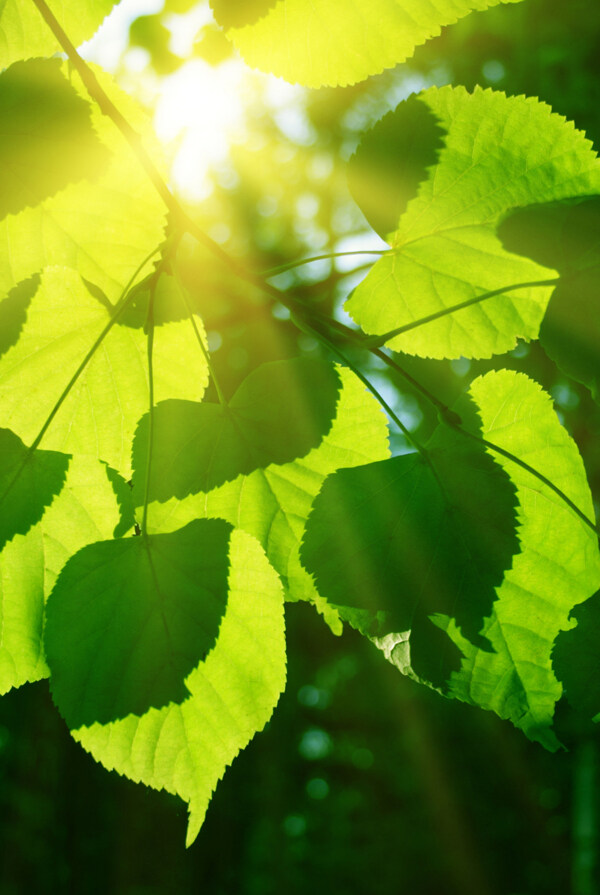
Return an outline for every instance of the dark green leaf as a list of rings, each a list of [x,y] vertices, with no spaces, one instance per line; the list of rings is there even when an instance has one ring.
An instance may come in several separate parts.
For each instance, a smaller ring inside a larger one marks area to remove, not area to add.
[[[439,427],[424,457],[419,454],[406,455],[335,473],[326,480],[312,507],[300,554],[307,569],[314,574],[319,592],[338,608],[342,617],[373,637],[410,630],[415,623],[439,614],[453,617],[466,638],[483,650],[491,648],[480,632],[495,597],[495,592],[520,545],[515,534],[514,491],[507,477],[486,454],[484,447],[445,427]],[[420,649],[411,649],[412,666],[436,683],[452,669],[440,669],[438,663],[451,656],[452,667],[456,667],[456,651],[449,646],[446,658],[427,648],[427,636],[422,637]],[[438,631],[430,630],[431,636],[439,641]]]
[[[24,444],[14,433],[7,429],[0,429],[0,549],[17,534],[24,534],[42,517],[44,510],[62,489],[69,464],[69,459],[67,455],[51,451],[36,450],[30,453]]]
[[[353,196],[371,226],[385,239],[397,229],[399,220],[409,202],[417,193],[419,185],[426,177],[428,168],[436,163],[446,132],[432,111],[416,97],[412,96],[402,106],[402,116],[399,122],[397,112],[390,112],[377,122],[373,128],[364,135],[355,153],[350,160],[348,170],[349,185]]]
[[[586,601],[575,607],[570,616],[577,621],[576,627],[560,633],[555,642],[552,654],[552,663],[556,676],[563,684],[566,697],[574,708],[586,716],[592,718],[600,715],[600,678],[598,671],[600,652],[600,590]]]
[[[196,520],[177,532],[101,542],[82,549],[64,567],[48,600],[45,644],[54,700],[69,726],[76,728],[96,721],[104,723],[183,700],[189,695],[184,680],[214,645],[227,601],[228,551],[232,526],[221,520]]]
[[[262,365],[245,379],[228,405],[170,400],[158,405],[154,413],[154,430],[152,446],[152,468],[149,490],[149,500],[165,501],[172,497],[183,498],[190,494],[209,491],[239,476],[273,464],[284,464],[303,456],[319,445],[330,429],[335,416],[341,383],[334,367],[321,361],[299,358]],[[133,457],[136,500],[139,506],[143,500],[147,466],[149,418],[147,414],[140,423],[134,441]]]
[[[540,329],[539,339],[547,353],[567,375],[586,385],[597,400],[600,396],[600,321],[600,196],[592,196],[569,202],[537,205],[515,211],[504,220],[499,229],[499,234],[507,248],[514,253],[527,256],[539,263],[554,267],[561,276],[561,281],[555,289]]]

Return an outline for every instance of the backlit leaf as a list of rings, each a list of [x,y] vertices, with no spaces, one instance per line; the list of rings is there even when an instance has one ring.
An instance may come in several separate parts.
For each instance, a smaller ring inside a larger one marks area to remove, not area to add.
[[[465,637],[485,651],[491,646],[480,633],[505,572],[520,547],[514,531],[514,491],[508,479],[478,443],[442,425],[426,447],[427,454],[410,454],[337,472],[326,479],[309,517],[299,557],[314,577],[320,593],[354,626],[373,637],[383,637],[393,632],[407,632],[418,626],[421,634],[420,650],[410,640],[414,671],[440,686],[458,657],[449,643],[445,654],[436,654],[439,633],[427,619],[440,613],[452,616]],[[427,629],[435,642],[428,643]]]
[[[573,627],[569,617],[572,608],[594,594],[600,584],[600,557],[596,535],[546,484],[505,457],[494,455],[516,486],[519,500],[519,537],[521,548],[497,593],[497,598],[482,633],[489,639],[494,652],[484,652],[471,646],[450,623],[448,632],[464,654],[461,670],[450,678],[450,694],[460,699],[495,711],[500,717],[509,719],[530,737],[553,749],[559,745],[551,728],[555,705],[563,690],[553,671],[551,657],[554,642],[560,631]],[[480,409],[483,437],[521,458],[561,489],[592,520],[594,512],[583,463],[574,442],[558,421],[549,398],[536,383],[524,375],[507,370],[489,373],[473,382],[469,391]]]
[[[198,833],[214,788],[229,764],[269,719],[285,684],[285,652],[283,598],[280,582],[255,540],[245,533],[233,530],[230,541],[227,605],[215,646],[204,660],[186,678],[185,685],[190,695],[179,703],[172,702],[161,709],[151,709],[140,717],[133,715],[105,725],[97,723],[74,731],[73,736],[102,764],[139,782],[176,794],[189,803],[190,816],[186,844],[191,844]]]
[[[287,599],[303,599],[316,601],[318,596],[311,578],[300,567],[297,551],[311,505],[326,476],[340,468],[353,466],[389,456],[386,420],[378,405],[359,380],[348,370],[339,367],[339,376],[342,384],[335,415],[330,429],[319,444],[304,457],[281,465],[274,464],[236,478],[207,493],[192,494],[181,500],[171,499],[162,503],[155,501],[149,506],[148,527],[154,531],[168,531],[181,526],[195,518],[217,516],[224,518],[257,538],[265,550],[270,561],[287,586]]]
[[[90,457],[70,457],[37,450],[32,461],[32,469],[36,471],[38,456],[60,458],[66,469],[63,486],[39,519],[24,533],[16,534],[0,553],[0,693],[44,677],[48,674],[42,643],[45,599],[51,591],[58,574],[69,557],[88,544],[111,537],[119,523],[119,506],[105,465]],[[15,495],[20,494],[24,501],[23,484],[32,474],[27,470],[15,487]],[[0,509],[4,514],[5,502]]]
[[[12,429],[27,442],[33,441],[78,367],[110,319],[111,311],[89,291],[75,272],[62,268],[52,268],[44,272],[39,289],[30,302],[19,340],[0,359],[0,424]],[[143,329],[116,323],[110,331],[73,387],[44,436],[43,446],[57,450],[96,456],[125,474],[129,473],[132,440],[137,423],[148,407],[147,339]],[[200,398],[207,383],[209,369],[184,306],[185,319],[156,327],[154,343],[154,375],[156,401],[167,397]],[[162,300],[169,304],[179,295],[174,280],[164,274],[155,299],[159,307]]]
[[[506,247],[516,253],[527,256],[540,263],[555,267],[561,278],[553,293],[539,333],[539,339],[547,353],[567,375],[586,385],[598,401],[600,397],[600,320],[599,307],[600,285],[600,195],[569,202],[535,205],[519,210],[505,219],[498,231]]]
[[[190,494],[210,491],[226,482],[273,463],[281,465],[308,454],[311,449],[316,448],[330,429],[334,418],[340,385],[339,378],[332,366],[320,361],[299,358],[262,365],[245,379],[227,405],[169,400],[158,405],[153,416],[152,465],[154,471],[149,481],[149,500],[164,501],[172,497],[184,498]],[[140,483],[146,482],[149,418],[147,414],[141,422],[134,441],[133,462],[135,470],[134,486],[140,506],[144,496]]]
[[[217,17],[228,30],[228,35],[249,65],[310,87],[346,85],[355,83],[409,58],[419,44],[440,33],[441,27],[455,22],[472,11],[487,9],[501,2],[519,2],[519,0],[346,0],[342,6],[335,0],[289,0],[228,3],[225,17],[225,3],[212,1]]]
[[[5,295],[16,285],[49,265],[62,265],[78,270],[81,276],[99,286],[111,301],[115,301],[138,267],[153,248],[164,240],[164,206],[137,158],[116,127],[89,98],[77,75],[62,62],[62,71],[72,88],[86,105],[103,154],[109,160],[97,171],[94,179],[69,184],[34,207],[28,207],[15,214],[9,214],[0,221],[0,297]],[[133,127],[143,134],[148,144],[149,121],[146,113],[129,97],[117,88],[109,76],[94,68],[96,76]],[[56,60],[34,61],[23,63],[23,71],[33,70],[40,77],[56,78]]]
[[[231,526],[220,520],[196,520],[177,532],[105,541],[93,544],[78,552],[64,567],[49,598],[44,642],[51,676],[53,698],[70,727],[110,722],[132,714],[143,715],[150,707],[160,708],[171,702],[181,702],[190,694],[183,681],[215,644],[227,600],[228,557]]]
[[[18,59],[26,59],[36,56],[50,56],[61,50],[60,46],[33,2],[24,2],[24,0],[5,0],[0,6],[0,68],[5,68]],[[69,0],[52,0],[51,7],[53,13],[76,45],[90,38],[114,5],[117,0],[77,0],[77,4]]]
[[[60,60],[33,60],[14,64],[0,75],[0,218],[37,204],[70,183],[84,179],[95,180],[108,162],[109,153],[100,142],[91,124],[90,107],[76,92],[62,73]]]
[[[550,295],[550,287],[523,288],[478,302],[476,297],[491,291],[555,276],[554,270],[506,250],[496,232],[501,219],[511,208],[593,193],[600,189],[600,163],[588,140],[569,123],[534,98],[514,97],[478,88],[471,95],[463,88],[429,88],[374,127],[390,130],[394,121],[399,131],[414,118],[414,102],[425,104],[444,131],[444,147],[388,239],[392,250],[377,262],[346,304],[347,310],[366,332],[381,336],[404,326],[407,333],[388,338],[388,344],[396,350],[428,357],[486,357],[514,348],[517,338],[536,338]],[[415,322],[440,313],[439,319],[411,328]],[[437,150],[439,139],[437,131],[432,131],[430,151]],[[476,301],[468,307],[452,311],[459,304]],[[402,170],[403,158],[398,158],[398,167]],[[395,186],[390,191],[395,202]]]

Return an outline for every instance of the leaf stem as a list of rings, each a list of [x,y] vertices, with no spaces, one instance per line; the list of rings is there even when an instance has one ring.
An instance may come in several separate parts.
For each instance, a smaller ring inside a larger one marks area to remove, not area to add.
[[[346,256],[381,255],[389,254],[392,250],[388,248],[384,250],[358,250],[327,253],[321,254],[298,260],[259,272],[259,276],[270,277],[313,262],[324,260],[328,260]]]
[[[561,489],[545,476],[515,455],[503,448],[468,430],[463,427],[462,421],[458,415],[409,374],[392,358],[379,348],[374,346],[364,339],[361,335],[342,323],[318,314],[325,324],[335,330],[348,341],[372,353],[398,373],[426,398],[437,410],[442,421],[470,439],[476,440],[493,451],[507,458],[527,471],[552,490],[596,535],[600,535],[600,527],[593,522]],[[412,443],[416,445],[414,438],[410,435]],[[316,336],[314,328],[312,333]]]
[[[147,353],[148,375],[149,413],[148,437],[143,508],[141,526],[141,536],[147,540],[147,527],[150,481],[153,452],[154,417],[154,377],[153,358],[154,336],[155,330],[154,313],[155,285],[154,283],[150,293],[146,325],[147,329]]]
[[[314,329],[308,324],[306,328],[321,344],[337,356],[363,383],[376,399],[389,416],[398,427],[402,433],[421,455],[426,456],[426,450],[414,437],[410,431],[393,410],[377,389],[352,361],[338,348],[318,330]]]
[[[212,379],[219,402],[223,407],[227,407],[228,403],[221,388],[208,350],[205,344],[197,325],[193,311],[188,298],[187,291],[176,273],[176,277],[179,286],[181,295],[190,319],[195,335],[208,367],[209,373]]]

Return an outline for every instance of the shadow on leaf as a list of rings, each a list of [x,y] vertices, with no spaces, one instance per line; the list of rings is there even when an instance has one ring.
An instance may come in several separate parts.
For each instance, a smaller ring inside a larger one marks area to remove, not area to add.
[[[334,421],[341,383],[334,366],[321,361],[298,358],[264,364],[244,380],[228,405],[171,400],[162,402],[155,408],[150,481],[148,492],[149,500],[165,501],[173,497],[182,498],[190,494],[209,491],[236,477],[273,464],[283,464],[304,456],[319,445]],[[138,506],[142,504],[147,465],[149,418],[147,414],[139,424],[133,444],[134,498]]]
[[[40,285],[40,275],[36,274],[31,277],[17,284],[0,303],[0,356],[6,353],[11,347],[17,343],[22,328],[26,322],[28,306]]]
[[[565,373],[588,387],[597,400],[600,394],[600,305],[598,297],[600,293],[600,195],[576,200],[536,205],[516,210],[503,220],[498,231],[505,247],[516,254],[524,255],[543,265],[556,269],[562,278],[554,290],[540,330],[539,339],[547,353]]]
[[[348,166],[348,180],[351,193],[372,227],[385,239],[398,228],[399,220],[410,200],[417,194],[420,183],[426,179],[428,168],[436,164],[440,150],[443,148],[446,132],[433,113],[418,96],[412,96],[377,122],[373,128],[364,135]]]
[[[190,695],[184,680],[215,645],[227,601],[231,526],[223,520],[195,520],[176,532],[101,542],[83,548],[67,562],[49,598],[45,634],[45,650],[51,674],[51,688],[56,705],[72,730],[96,722],[105,723],[133,714],[142,715],[152,707],[159,708],[171,702],[180,703]]]
[[[31,59],[13,64],[0,75],[0,218],[17,213],[29,206],[35,206],[71,183],[86,179],[96,179],[106,166],[109,154],[98,138],[91,122],[89,104],[79,96],[62,73],[60,60]]]
[[[63,487],[71,456],[53,451],[36,450],[30,453],[18,436],[8,429],[0,429],[0,456],[2,460],[0,467],[0,550],[17,534],[26,534],[32,526],[42,518],[45,508],[49,506]]]
[[[281,0],[210,0],[210,6],[219,25],[225,29],[238,28],[254,24],[266,15]]]
[[[307,570],[313,573],[320,593],[339,610],[341,617],[369,636],[379,638],[410,631],[410,662],[414,672],[439,687],[460,664],[460,652],[431,619],[434,615],[453,618],[465,637],[480,649],[491,651],[489,641],[480,634],[484,619],[491,613],[496,591],[520,546],[515,530],[515,490],[507,476],[479,444],[442,425],[427,445],[427,455],[411,454],[336,472],[326,480],[309,516],[300,556]]]
[[[600,648],[600,590],[589,599],[575,607],[570,616],[578,621],[575,628],[561,632],[556,639],[552,654],[552,665],[557,678],[562,682],[567,700],[575,710],[590,718],[600,714],[600,682],[597,671]]]

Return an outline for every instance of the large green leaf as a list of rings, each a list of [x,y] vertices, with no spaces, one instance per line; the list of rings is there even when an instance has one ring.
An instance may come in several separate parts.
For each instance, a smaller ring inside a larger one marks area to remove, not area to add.
[[[190,817],[186,843],[191,844],[198,833],[214,788],[235,756],[268,721],[285,685],[285,652],[283,598],[280,583],[256,541],[244,532],[233,530],[230,541],[227,607],[214,648],[184,681],[190,696],[178,703],[172,702],[160,709],[151,709],[140,717],[135,715],[104,725],[98,723],[73,731],[74,736],[94,757],[108,768],[158,789],[165,789],[189,802]]]
[[[88,544],[111,537],[120,520],[118,501],[105,465],[90,457],[65,457],[60,460],[68,467],[63,487],[44,512],[40,519],[23,533],[15,534],[0,553],[0,694],[28,682],[39,680],[48,674],[42,644],[45,599],[52,589],[57,575],[69,557]],[[24,491],[24,484],[40,473],[39,457],[50,459],[62,457],[37,450],[30,461],[31,466],[16,484],[14,494],[23,500],[23,512],[30,511],[32,495]],[[49,483],[46,475],[40,482],[46,487],[52,485],[53,471]],[[6,506],[5,501],[0,509],[4,517]]]
[[[161,708],[171,702],[182,702],[190,694],[183,681],[214,646],[227,601],[228,556],[231,525],[221,520],[196,520],[177,532],[98,542],[79,551],[64,567],[48,600],[44,641],[55,703],[71,728],[117,720],[131,714],[143,715],[150,707]]]
[[[441,614],[451,616],[466,638],[481,649],[490,650],[489,642],[480,633],[491,610],[496,590],[520,545],[515,534],[514,490],[506,476],[486,453],[482,445],[445,426],[440,426],[422,453],[404,455],[352,469],[342,469],[327,478],[315,501],[305,531],[300,556],[306,568],[314,574],[318,590],[352,625],[371,636],[382,637],[393,632],[412,632],[410,639],[413,670],[441,687],[452,666],[460,664],[456,650],[438,651],[440,633],[427,618]],[[420,634],[418,648],[413,641],[416,628]]]
[[[9,213],[15,214],[27,206],[35,205],[72,182],[99,176],[108,160],[108,152],[98,139],[91,123],[89,104],[82,99],[65,78],[60,60],[15,63],[0,75],[0,219]]]
[[[161,501],[209,491],[231,480],[273,463],[280,465],[306,455],[319,444],[330,429],[335,415],[340,383],[336,370],[325,362],[302,358],[264,364],[246,378],[227,405],[206,402],[198,403],[171,400],[158,405],[153,414],[152,471],[148,485],[148,499]],[[148,452],[149,415],[142,419],[136,434],[133,452],[134,488],[139,506],[144,500]]]
[[[192,494],[181,500],[173,498],[162,503],[155,501],[150,504],[148,518],[149,528],[154,531],[170,531],[198,517],[220,516],[256,537],[264,548],[270,561],[288,587],[287,598],[316,600],[318,596],[310,576],[302,572],[298,562],[297,550],[312,502],[327,475],[342,467],[357,465],[389,456],[386,420],[378,405],[359,380],[348,370],[340,368],[339,375],[342,383],[334,420],[320,444],[303,457],[281,465],[273,464],[237,478],[207,493]],[[137,469],[134,473],[135,489],[141,487]]]
[[[600,397],[600,320],[599,307],[600,285],[600,196],[592,196],[575,201],[532,206],[518,210],[503,221],[499,233],[506,247],[513,252],[530,257],[539,263],[555,267],[561,278],[553,293],[539,333],[540,341],[548,354],[567,375],[586,385],[598,401]]]
[[[212,1],[218,19],[228,30],[228,35],[249,65],[310,87],[345,85],[355,83],[409,58],[419,44],[440,33],[442,26],[453,23],[473,10],[483,10],[503,2],[519,2],[519,0],[348,0],[342,5],[334,0],[280,0],[276,3],[263,2],[224,3]]]
[[[89,99],[76,74],[69,71],[67,64],[62,62],[64,76],[88,107],[91,121],[101,145],[103,162],[97,168],[94,179],[69,184],[40,204],[6,216],[0,223],[0,296],[4,295],[17,284],[50,265],[63,265],[78,270],[82,276],[99,286],[113,302],[144,259],[164,238],[164,206],[137,158],[116,127]],[[139,105],[115,86],[109,76],[95,69],[96,74],[113,100],[128,120],[147,140],[150,130],[148,118]],[[34,60],[22,64],[21,71],[56,80],[56,60]]]
[[[450,676],[449,695],[492,710],[550,749],[559,746],[552,728],[555,703],[563,691],[553,671],[551,659],[553,644],[560,631],[573,627],[568,615],[573,607],[590,597],[600,585],[600,559],[597,536],[561,498],[538,478],[502,455],[495,455],[518,490],[520,552],[507,572],[482,632],[492,645],[493,653],[474,648],[447,619],[437,619],[465,655],[459,672]],[[583,463],[573,440],[559,423],[548,395],[525,375],[506,370],[482,376],[471,384],[470,393],[480,409],[483,437],[520,458],[559,487],[582,512],[593,518],[593,507]],[[406,666],[406,645],[388,640],[384,647],[392,662]]]
[[[5,68],[18,59],[26,59],[36,56],[51,56],[62,49],[36,7],[31,0],[5,0],[0,6],[0,68]],[[90,38],[115,4],[116,0],[79,0],[75,3],[70,0],[52,0],[51,6],[53,13],[76,45]]]
[[[26,320],[18,340],[0,359],[0,425],[12,428],[27,444],[33,441],[78,367],[110,319],[111,309],[90,292],[76,273],[65,268],[52,268],[44,272],[39,289],[29,303]],[[117,324],[110,331],[71,390],[44,437],[43,446],[57,450],[97,456],[125,474],[129,474],[131,447],[136,424],[148,407],[147,338],[142,328]],[[172,397],[194,399],[202,396],[208,377],[207,364],[181,297],[186,318],[156,327],[154,341],[154,380],[156,401]],[[162,300],[169,305],[179,294],[174,279],[163,274],[156,292],[155,300],[159,311]]]
[[[392,250],[377,262],[346,304],[347,310],[367,333],[383,335],[403,326],[411,330],[387,340],[394,349],[429,357],[487,357],[513,348],[518,338],[536,338],[550,295],[550,287],[524,288],[478,302],[477,297],[491,291],[555,276],[554,270],[506,250],[496,232],[501,219],[511,208],[589,194],[600,190],[600,163],[588,140],[569,123],[534,98],[515,97],[477,88],[472,95],[460,86],[428,89],[374,126],[390,132],[394,121],[399,131],[415,118],[415,101],[425,105],[445,132],[444,146],[388,239]],[[415,322],[440,313],[440,318],[411,329]],[[440,142],[437,130],[430,128],[431,149]],[[476,301],[468,307],[452,311],[459,304]],[[398,157],[397,164],[402,169],[404,158]]]

